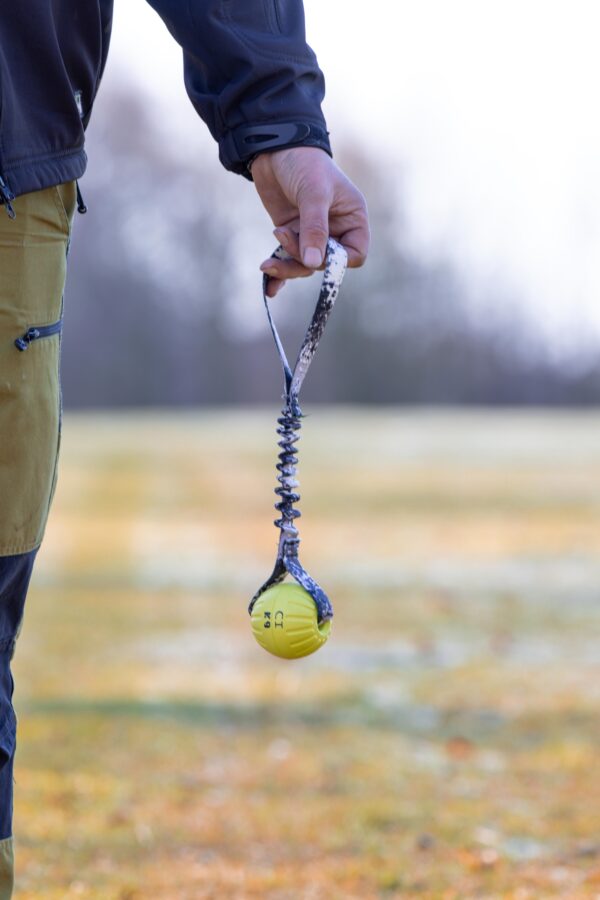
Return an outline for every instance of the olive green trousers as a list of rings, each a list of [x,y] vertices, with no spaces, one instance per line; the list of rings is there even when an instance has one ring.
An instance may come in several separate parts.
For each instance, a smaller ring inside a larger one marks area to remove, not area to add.
[[[25,343],[21,351],[14,342],[33,329],[58,323],[62,317],[62,299],[66,273],[66,257],[76,200],[75,182],[20,196],[14,202],[15,218],[11,219],[0,209],[0,537],[0,556],[27,552],[41,543],[54,488],[60,436],[61,403],[59,365],[61,331]]]
[[[72,182],[17,197],[13,204],[16,215],[12,220],[0,206],[0,900],[10,900],[13,890],[12,773],[16,743],[16,719],[12,705],[12,678],[10,664],[22,619],[22,612],[36,549],[41,544],[54,491],[60,443],[62,412],[60,377],[60,352],[66,260],[76,200],[76,184]]]

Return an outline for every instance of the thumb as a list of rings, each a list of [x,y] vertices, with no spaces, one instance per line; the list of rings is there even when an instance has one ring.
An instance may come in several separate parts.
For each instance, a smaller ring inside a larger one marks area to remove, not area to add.
[[[329,212],[329,204],[325,195],[311,191],[298,197],[298,205],[300,224],[300,232],[299,239],[302,262],[308,268],[316,269],[320,267],[324,258],[329,232],[328,224]]]

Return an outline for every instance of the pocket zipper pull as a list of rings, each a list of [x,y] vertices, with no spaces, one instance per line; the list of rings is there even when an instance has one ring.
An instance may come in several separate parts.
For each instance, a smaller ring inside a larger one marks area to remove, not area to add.
[[[32,340],[37,339],[40,335],[38,329],[33,328],[29,328],[24,335],[20,337],[15,340],[15,344],[19,350],[23,351],[27,349]]]
[[[29,327],[25,333],[20,337],[16,338],[14,342],[15,346],[21,351],[27,350],[31,342],[41,338],[49,337],[59,333],[62,329],[62,318],[56,322],[46,325]]]
[[[77,205],[77,212],[84,215],[87,211],[87,207],[85,203],[80,189],[78,180],[76,180]]]
[[[0,201],[5,208],[9,218],[14,219],[16,218],[16,214],[12,205],[11,201],[15,199],[15,196],[0,174]]]

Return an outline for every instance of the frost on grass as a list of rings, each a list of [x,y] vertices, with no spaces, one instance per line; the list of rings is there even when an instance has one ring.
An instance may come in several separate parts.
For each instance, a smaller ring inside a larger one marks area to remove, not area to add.
[[[599,764],[600,638],[600,416],[586,416],[312,411],[303,451],[303,556],[331,596],[336,610],[331,639],[319,654],[291,663],[272,659],[252,641],[246,609],[250,593],[271,560],[276,540],[272,506],[273,453],[271,417],[258,413],[116,417],[65,419],[61,478],[15,661],[20,738],[16,774],[16,811],[20,897],[28,898],[224,898],[340,900],[383,898],[596,898],[600,891],[600,777]]]

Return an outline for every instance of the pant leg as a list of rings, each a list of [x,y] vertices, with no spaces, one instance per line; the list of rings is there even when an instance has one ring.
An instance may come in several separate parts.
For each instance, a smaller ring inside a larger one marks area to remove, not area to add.
[[[10,220],[0,206],[0,900],[8,900],[12,896],[13,874],[12,812],[13,804],[13,771],[16,748],[16,717],[12,702],[14,684],[10,664],[22,623],[26,596],[37,551],[42,541],[55,488],[62,419],[60,379],[60,356],[61,334],[57,332],[26,343],[22,351],[14,343],[29,331],[61,321],[67,254],[75,202],[75,182],[20,196],[13,203],[17,218]]]
[[[14,685],[10,665],[14,651],[16,639],[21,626],[26,595],[37,549],[24,554],[0,557],[0,724],[0,802],[0,900],[7,900],[12,896],[13,880],[13,851],[12,828],[13,796],[13,768],[16,745],[16,718],[12,703]]]

